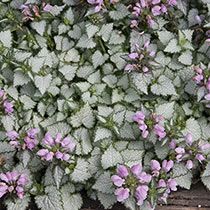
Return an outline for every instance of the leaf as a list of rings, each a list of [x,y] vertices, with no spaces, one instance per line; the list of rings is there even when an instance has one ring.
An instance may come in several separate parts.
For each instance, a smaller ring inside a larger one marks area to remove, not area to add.
[[[77,44],[77,47],[84,48],[93,49],[96,45],[96,44],[93,40],[92,38],[88,38],[88,36],[87,35],[83,35],[79,40]]]
[[[181,51],[181,48],[178,44],[178,43],[177,39],[171,39],[171,40],[168,44],[164,50],[166,52],[172,53],[176,53]]]
[[[1,31],[0,34],[0,42],[2,42],[3,46],[9,48],[12,46],[12,35],[10,30],[5,30],[7,31]]]
[[[208,163],[206,167],[204,172],[203,173],[201,178],[204,185],[210,190],[210,163]]]
[[[14,123],[15,125],[14,118],[13,117],[9,115],[6,115],[2,117],[1,121],[6,131],[10,131],[13,130]]]
[[[75,182],[83,182],[90,178],[91,175],[90,174],[88,170],[89,163],[84,159],[80,158],[78,158],[76,166],[74,169],[73,173],[70,175],[71,179]]]
[[[125,36],[118,31],[114,30],[115,31],[112,31],[109,41],[109,44],[114,45],[123,44],[121,43],[125,42]]]
[[[198,122],[198,121],[193,118],[191,118],[187,120],[186,123],[186,127],[183,131],[183,133],[182,131],[183,135],[187,135],[187,133],[191,133],[192,137],[193,137],[193,141],[195,141],[201,138],[202,133],[201,132],[201,128]]]
[[[51,186],[47,186],[45,189],[45,194],[43,195],[39,195],[35,197],[35,201],[39,209],[40,208],[42,210],[50,209],[51,210],[62,210],[62,205],[60,193],[56,188],[57,187]]]
[[[113,23],[108,23],[110,24],[103,24],[99,32],[98,31],[98,35],[102,37],[103,41],[107,42],[109,39],[111,35],[111,33],[113,29]]]
[[[93,184],[93,189],[94,189],[102,193],[113,193],[114,191],[113,184],[111,180],[111,175],[109,171],[106,171],[98,177],[94,185]]]
[[[61,182],[64,175],[64,171],[61,167],[57,165],[57,166],[54,167],[53,176],[57,189],[61,188],[60,187]]]
[[[120,153],[111,145],[109,147],[104,153],[101,158],[101,162],[102,166],[104,169],[109,169],[107,168],[115,166],[119,163],[122,163],[122,157]]]
[[[46,92],[49,87],[52,80],[52,76],[53,75],[49,74],[45,76],[35,76],[34,81],[37,88],[38,88],[42,95]]]
[[[94,68],[98,68],[97,67],[102,65],[107,60],[108,56],[107,54],[103,55],[98,49],[97,52],[96,50],[92,56],[92,61]]]
[[[66,54],[64,60],[67,62],[79,62],[80,61],[80,57],[79,52],[75,49],[73,48],[69,50]]]
[[[142,150],[135,150],[127,149],[121,152],[121,154],[123,158],[123,163],[124,163],[129,166],[133,166],[133,165],[138,163],[141,164],[142,162],[142,160],[144,153],[143,147]]]
[[[169,148],[167,144],[163,145],[162,146],[162,142],[158,142],[160,141],[156,142],[155,147],[155,152],[158,158],[162,160],[166,158],[167,158],[167,157],[169,153]]]
[[[192,52],[188,50],[184,52],[179,56],[178,60],[180,60],[178,61],[185,65],[191,65],[192,63],[193,55],[192,57]]]
[[[148,94],[148,85],[149,85],[151,81],[151,77],[150,76],[139,73],[133,73],[132,72],[131,77],[135,86],[137,90],[139,90],[144,93],[147,94]]]
[[[172,82],[170,79],[163,75],[162,74],[159,78],[157,83],[151,86],[151,90],[154,94],[159,95],[167,96],[168,95],[176,95],[176,91]]]
[[[59,68],[59,71],[64,75],[65,79],[69,81],[73,80],[74,77],[77,69],[79,67],[75,66],[69,65],[64,65],[63,67]]]
[[[23,74],[25,73],[18,71],[14,73],[14,78],[13,83],[14,87],[17,86],[23,86],[23,85],[28,83],[30,80],[30,79],[27,74]]]
[[[30,197],[27,195],[25,195],[23,199],[7,199],[5,203],[7,207],[7,210],[25,210],[28,206],[30,201]]]
[[[65,13],[64,17],[67,21],[68,19],[68,23],[70,24],[73,24],[74,22],[74,15],[71,7],[69,7],[69,8]]]
[[[187,14],[187,9],[188,1],[186,0],[177,0],[177,5],[178,9],[180,9],[186,16]]]
[[[88,128],[92,128],[95,122],[95,118],[92,110],[90,106],[88,105],[90,104],[85,104],[84,107],[81,108],[80,111],[76,112],[76,114],[71,117],[71,123],[73,127],[78,127],[82,125],[83,124],[84,126]]]
[[[45,31],[46,25],[46,21],[43,20],[39,22],[34,22],[34,20],[31,24],[32,28],[36,30],[38,34],[41,34],[39,35],[43,36]]]
[[[99,27],[95,25],[88,25],[90,24],[86,25],[86,30],[88,37],[88,38],[92,38],[99,30]]]
[[[156,114],[161,115],[166,119],[171,119],[173,117],[174,111],[174,106],[175,102],[171,102],[167,103],[161,104],[156,107],[155,112]]]
[[[112,138],[112,133],[109,129],[101,127],[98,127],[95,133],[94,143],[95,142],[97,142],[104,139],[108,139]]]
[[[172,40],[174,38],[175,38],[174,34],[168,31],[164,30],[165,31],[161,31],[157,32],[158,34],[159,39],[162,43],[163,45],[167,45],[171,39]]]
[[[128,9],[125,5],[121,4],[116,4],[115,8],[117,9],[115,10],[113,10],[109,12],[110,17],[114,20],[119,20],[124,18],[128,15],[129,15]]]
[[[54,136],[58,133],[60,133],[64,136],[68,134],[69,134],[70,130],[71,130],[70,125],[64,122],[59,122],[61,123],[56,123],[47,127],[47,129],[51,134],[52,135]]]
[[[192,175],[191,171],[188,170],[183,164],[179,163],[177,164],[175,164],[173,168],[173,179],[174,177],[176,181],[179,186],[181,187],[189,190],[191,186],[192,180]]]
[[[8,142],[4,141],[0,141],[0,154],[2,154],[11,152],[15,151],[15,148],[11,146]]]
[[[104,207],[105,209],[109,209],[117,202],[116,197],[113,193],[111,194],[104,193],[98,192],[97,195],[98,199]]]
[[[29,110],[34,108],[36,104],[30,97],[26,95],[23,95],[19,98],[20,100],[23,104],[24,106],[23,105],[24,110]]]

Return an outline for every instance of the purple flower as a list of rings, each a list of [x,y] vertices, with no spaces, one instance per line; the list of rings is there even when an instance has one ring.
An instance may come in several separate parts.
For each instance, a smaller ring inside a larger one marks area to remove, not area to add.
[[[204,144],[199,147],[202,151],[209,149],[210,149],[210,144],[208,143]]]
[[[15,140],[19,137],[19,135],[16,131],[12,130],[13,131],[8,131],[6,134],[6,135],[9,139],[14,141]]]
[[[192,134],[188,133],[185,137],[186,143],[191,146],[193,142]]]
[[[121,177],[123,178],[128,176],[129,174],[127,167],[123,165],[119,165],[117,168],[117,174]]]
[[[24,139],[24,141],[26,145],[26,146],[29,150],[33,150],[36,146],[38,143],[39,142],[35,139],[31,138],[30,139],[27,135]]]
[[[6,114],[12,114],[14,110],[13,108],[13,104],[10,102],[6,100],[5,100],[3,104]]]
[[[111,179],[115,186],[120,187],[125,183],[125,180],[121,178],[121,177],[117,175],[113,175],[111,178]]]
[[[135,164],[137,165],[133,165],[131,168],[131,172],[136,176],[139,176],[142,171],[142,166],[139,164]]]
[[[152,160],[151,163],[151,170],[154,171],[160,171],[161,167],[159,162],[156,160]]]
[[[57,159],[64,161],[69,161],[71,156],[68,154],[75,150],[76,144],[68,137],[62,138],[62,134],[61,133],[57,133],[56,137],[54,140],[48,131],[45,135],[45,136],[42,143],[43,147],[46,147],[43,149],[39,150],[37,154],[41,157],[47,161],[52,161],[54,157]]]
[[[176,142],[173,138],[169,144],[169,148],[171,149],[175,149],[176,147]]]
[[[210,101],[210,93],[208,93],[208,94],[203,97],[208,101]]]
[[[140,111],[139,111],[135,113],[133,117],[133,121],[137,122],[138,123],[140,121],[144,121],[145,117],[144,113]]]
[[[45,4],[47,5],[44,5],[43,10],[45,12],[50,12],[53,8],[53,6],[49,4]]]
[[[166,188],[167,185],[165,181],[166,180],[160,179],[158,183],[158,188]]]
[[[130,190],[128,188],[124,188],[122,187],[115,190],[115,195],[117,196],[117,200],[118,202],[122,202],[126,200],[128,197],[129,199],[129,194]]]
[[[151,181],[152,177],[151,175],[146,173],[147,172],[143,172],[141,173],[136,177],[138,178],[140,183],[144,184],[145,183],[149,183]]]
[[[156,124],[154,127],[154,133],[158,136],[159,140],[163,140],[161,139],[165,138],[166,135],[165,128],[159,124]]]
[[[137,59],[139,55],[137,54],[139,53],[131,53],[128,55],[130,59]]]
[[[175,150],[177,154],[185,154],[185,149],[181,147],[177,147]]]
[[[176,183],[175,179],[169,179],[167,183],[168,188],[172,191],[177,191],[177,181]]]
[[[2,98],[6,95],[5,94],[4,90],[0,89],[0,98]]]
[[[152,28],[154,26],[155,22],[151,17],[149,14],[147,17],[147,22],[150,28],[151,27]]]
[[[28,183],[28,179],[26,175],[25,174],[21,174],[17,172],[8,172],[6,173],[1,173],[0,176],[0,198],[6,194],[9,193],[16,193],[17,196],[21,199],[23,199],[24,195],[24,188],[27,183]]]
[[[186,164],[186,168],[189,170],[191,170],[193,168],[193,164],[192,160],[188,160]]]
[[[201,154],[197,154],[196,157],[196,159],[200,162],[204,161],[205,159],[205,157]]]
[[[38,133],[39,132],[38,128],[32,128],[33,129],[29,129],[27,132],[27,136],[30,138],[34,139]]]
[[[174,164],[175,163],[171,160],[167,161],[168,160],[163,160],[162,165],[162,169],[167,173],[173,168]]]
[[[159,6],[154,6],[152,9],[152,14],[155,16],[159,16],[161,13],[161,7]]]
[[[154,5],[160,3],[162,1],[160,0],[152,0],[152,4]]]
[[[176,6],[177,4],[177,0],[168,0],[167,3],[171,6]]]
[[[208,80],[206,84],[206,87],[209,92],[210,90],[210,78],[208,78]]]
[[[147,197],[148,191],[149,189],[147,185],[141,185],[137,187],[135,194],[135,196],[137,200],[137,204],[140,206],[142,205],[144,201]]]

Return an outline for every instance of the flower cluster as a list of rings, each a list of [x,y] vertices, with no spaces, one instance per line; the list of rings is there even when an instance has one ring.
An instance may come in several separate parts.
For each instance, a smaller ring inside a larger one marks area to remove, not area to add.
[[[206,107],[210,108],[210,103],[209,105],[210,97],[210,77],[209,70],[205,71],[204,68],[203,68],[199,66],[194,66],[193,68],[196,74],[193,78],[193,79],[197,85],[203,89],[203,96],[205,100],[206,106]]]
[[[41,15],[41,13],[45,12],[49,12],[51,11],[53,7],[49,4],[47,4],[44,2],[43,2],[41,7],[37,6],[39,5],[33,4],[25,4],[21,5],[20,9],[22,10],[22,13],[24,17],[23,18],[24,21],[28,21],[29,20],[33,21],[35,19],[33,18],[40,17]]]
[[[41,158],[47,161],[52,161],[54,157],[55,158],[59,160],[65,161],[69,161],[71,156],[70,155],[69,153],[72,153],[74,150],[76,146],[76,144],[68,137],[62,138],[62,134],[60,133],[57,134],[55,139],[54,140],[50,134],[51,133],[46,133],[42,143],[42,145],[44,148],[39,150],[37,153]]]
[[[169,145],[170,149],[172,149],[172,153],[174,153],[176,161],[179,163],[179,162],[183,162],[186,164],[186,168],[190,170],[194,167],[194,163],[196,159],[198,161],[201,163],[206,160],[206,154],[205,156],[206,151],[210,149],[210,144],[208,143],[202,143],[195,141],[194,143],[193,140],[192,136],[189,132],[185,137],[185,139],[184,143],[177,144],[175,140],[172,140]]]
[[[168,160],[163,160],[162,165],[161,167],[160,163],[156,160],[152,160],[151,163],[151,167],[152,175],[157,185],[157,192],[160,201],[164,201],[166,204],[166,201],[169,195],[172,191],[177,191],[177,183],[169,174],[174,165],[174,163],[172,160],[166,161]]]
[[[27,175],[16,172],[8,172],[6,173],[1,173],[0,176],[0,198],[4,196],[5,194],[10,193],[14,194],[18,196],[18,198],[23,199],[24,194],[24,189],[28,182],[28,180]]]
[[[154,114],[152,114],[148,117],[146,117],[144,113],[140,111],[139,111],[133,116],[133,120],[138,123],[139,128],[141,132],[141,134],[143,138],[147,138],[148,137],[150,132],[152,131],[157,136],[159,140],[161,140],[166,137],[166,132],[164,127],[162,124],[163,120],[163,116]]]
[[[160,200],[165,202],[169,194],[173,191],[177,191],[177,184],[175,180],[169,174],[174,165],[174,161],[170,160],[169,161],[165,160],[162,163],[162,168],[158,161],[152,159],[151,164],[151,174],[147,173],[142,170],[142,166],[140,164],[134,165],[130,168],[121,164],[117,168],[117,174],[111,177],[113,184],[118,188],[115,190],[115,194],[119,202],[123,202],[131,196],[135,197],[136,201],[139,206],[143,205],[144,201],[146,200],[150,202],[149,199],[154,196]],[[149,205],[152,206],[152,203]]]
[[[171,7],[175,6],[177,3],[177,1],[175,0],[166,0],[168,1],[162,0],[139,0],[135,5],[133,8],[133,10],[132,14],[134,15],[135,19],[131,21],[131,27],[138,27],[138,23],[137,18],[141,19],[140,20],[140,23],[145,23],[150,27],[152,27],[155,23],[155,18],[158,16],[163,15],[168,13],[168,9]]]
[[[6,134],[10,141],[10,145],[11,145],[18,149],[23,149],[23,150],[27,149],[32,150],[35,148],[38,143],[37,137],[38,129],[36,128],[31,128],[33,129],[29,129],[27,132],[20,135],[14,130],[6,132],[8,133]]]
[[[131,195],[135,197],[138,205],[142,205],[144,201],[147,197],[149,189],[148,185],[151,181],[152,177],[151,175],[142,170],[142,166],[140,164],[134,165],[130,168],[127,167],[123,165],[118,166],[117,170],[117,174],[112,176],[111,178],[114,184],[117,188],[115,191],[115,195],[117,196],[117,200],[120,202],[126,201],[125,200],[131,196]]]
[[[4,90],[0,89],[0,101],[1,109],[3,109],[3,112],[6,114],[12,114],[14,110],[13,108],[13,104],[10,102],[9,101]]]
[[[87,0],[88,3],[95,6],[94,10],[95,12],[99,12],[103,7],[104,6],[105,8],[105,1],[103,0]],[[111,5],[112,4],[117,2],[120,0],[110,0]]]
[[[150,41],[146,41],[143,47],[141,49],[137,44],[136,46],[136,50],[128,55],[128,63],[125,67],[125,71],[132,72],[130,71],[135,71],[145,73],[147,73],[151,71],[152,61],[153,60],[155,55],[155,51],[149,49],[150,45]]]

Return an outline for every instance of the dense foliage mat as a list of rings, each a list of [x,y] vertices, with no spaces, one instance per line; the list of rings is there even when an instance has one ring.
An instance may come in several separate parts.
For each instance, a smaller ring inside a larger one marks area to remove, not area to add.
[[[144,210],[154,209],[157,202],[167,202],[168,195],[173,191],[177,191],[178,187],[190,189],[192,183],[201,179],[205,186],[210,190],[210,124],[209,120],[210,96],[210,0],[71,0],[2,0],[0,4],[0,163],[0,197],[9,210],[25,210],[32,200],[42,210],[79,210],[82,205],[81,191],[85,190],[90,198],[99,200],[106,209],[110,208],[118,201],[133,210],[140,208]]]

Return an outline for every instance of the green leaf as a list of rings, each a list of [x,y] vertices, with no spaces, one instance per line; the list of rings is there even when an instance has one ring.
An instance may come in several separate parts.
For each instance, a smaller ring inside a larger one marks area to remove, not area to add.
[[[176,37],[174,35],[174,34],[168,31],[164,30],[165,31],[161,31],[157,32],[158,34],[159,39],[162,43],[163,45],[167,45],[170,41],[171,40]]]
[[[64,58],[65,61],[68,62],[79,62],[80,61],[80,57],[79,52],[75,49],[73,48],[69,50],[66,54]]]
[[[116,4],[115,9],[117,9],[109,12],[110,17],[114,20],[119,20],[125,18],[128,14],[129,16],[129,12],[128,9],[125,5],[121,4]]]
[[[79,40],[77,44],[77,47],[84,48],[93,49],[96,45],[96,44],[93,40],[92,38],[88,38],[88,36],[87,35],[83,35]]]
[[[88,37],[88,38],[92,38],[99,30],[99,27],[95,25],[88,25],[90,24],[86,25],[86,30]]]
[[[120,153],[119,153],[111,144],[107,150],[106,150],[102,156],[101,161],[102,167],[105,169],[109,169],[107,168],[115,166],[119,163],[122,163],[122,157]]]
[[[30,97],[26,95],[23,95],[19,98],[20,100],[23,104],[24,106],[22,107],[26,110],[28,110],[34,108],[36,104]]]
[[[105,209],[109,209],[117,202],[116,197],[113,193],[111,194],[104,193],[98,192],[97,195],[98,199],[104,207]]]
[[[210,163],[208,163],[206,167],[204,172],[203,173],[201,178],[204,185],[210,190]]]
[[[53,75],[49,74],[45,76],[35,76],[34,81],[35,84],[37,88],[38,88],[42,95],[46,92],[49,87],[52,80],[52,76]]]
[[[14,117],[9,115],[6,115],[2,117],[1,121],[6,131],[10,131],[13,130],[13,127],[15,123],[14,121]]]
[[[123,158],[123,163],[124,163],[129,166],[133,166],[135,164],[139,164],[137,163],[141,164],[142,162],[142,160],[144,153],[143,147],[142,150],[135,150],[127,149],[121,152],[121,154]]]
[[[53,176],[57,189],[61,188],[60,187],[61,182],[64,175],[64,171],[60,166],[56,166],[54,167]]]
[[[20,71],[16,71],[14,74],[14,79],[13,81],[14,87],[17,86],[23,86],[23,85],[28,83],[30,80],[30,79],[27,74],[24,74],[24,73]]]

